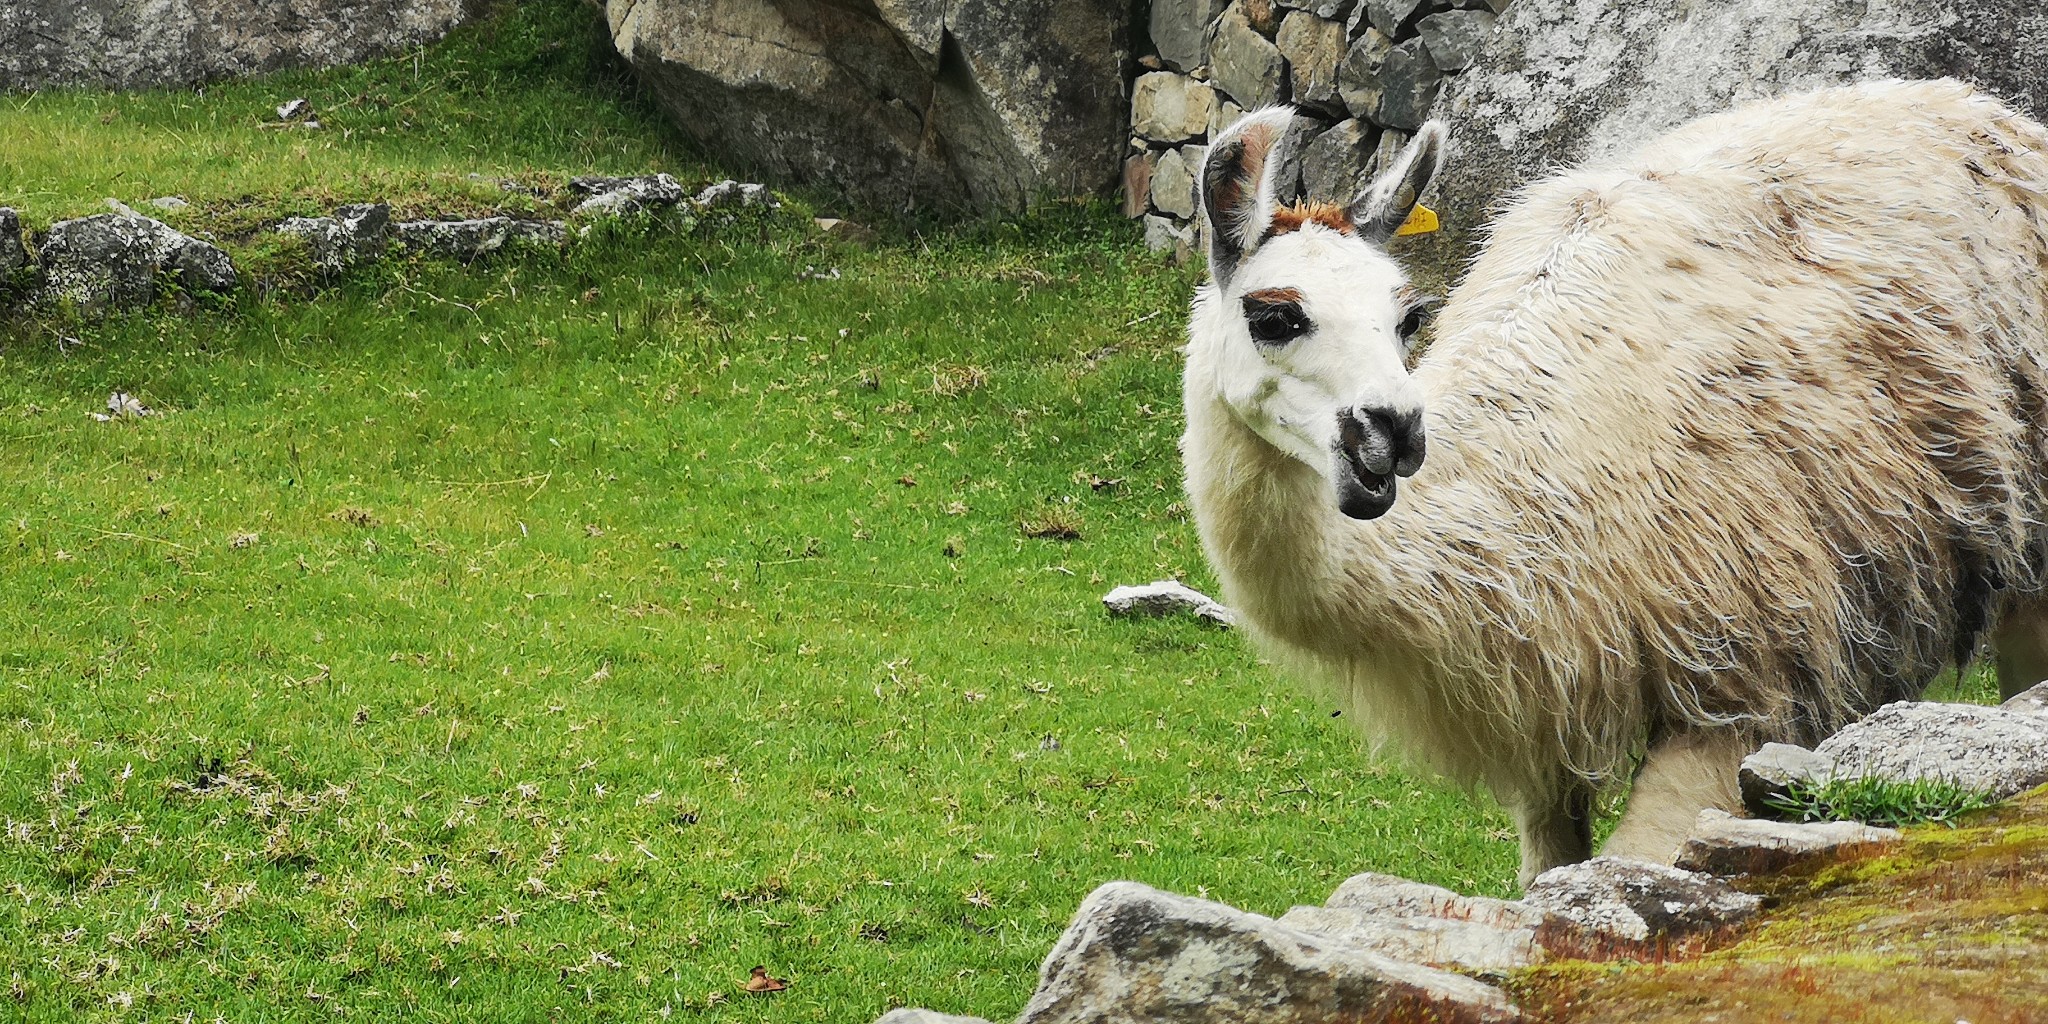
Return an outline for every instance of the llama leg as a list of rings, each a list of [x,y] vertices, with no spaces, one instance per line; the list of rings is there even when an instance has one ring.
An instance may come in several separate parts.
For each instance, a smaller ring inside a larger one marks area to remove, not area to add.
[[[2048,678],[2048,600],[2036,596],[2016,599],[2000,620],[1993,636],[2001,697],[2008,699]]]
[[[1518,879],[1525,887],[1537,876],[1550,868],[1589,859],[1592,851],[1592,790],[1581,780],[1573,776],[1555,792],[1531,798],[1511,808],[1521,840],[1522,865]]]
[[[1670,865],[1703,808],[1716,808],[1739,814],[1742,810],[1737,774],[1742,759],[1752,747],[1748,738],[1735,730],[1679,733],[1652,745],[1634,782],[1623,817],[1601,851],[1605,855]]]

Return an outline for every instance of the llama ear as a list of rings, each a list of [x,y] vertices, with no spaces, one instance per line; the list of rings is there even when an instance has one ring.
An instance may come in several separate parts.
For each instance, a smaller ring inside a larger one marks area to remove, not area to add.
[[[1257,244],[1272,221],[1275,208],[1272,169],[1278,162],[1275,152],[1294,113],[1287,107],[1272,107],[1249,114],[1232,125],[1209,147],[1200,176],[1201,205],[1208,242],[1210,275],[1221,285]]]
[[[1389,168],[1383,171],[1351,205],[1351,217],[1361,236],[1377,244],[1382,244],[1391,239],[1413,210],[1438,170],[1447,137],[1447,129],[1442,121],[1430,121],[1422,127]]]

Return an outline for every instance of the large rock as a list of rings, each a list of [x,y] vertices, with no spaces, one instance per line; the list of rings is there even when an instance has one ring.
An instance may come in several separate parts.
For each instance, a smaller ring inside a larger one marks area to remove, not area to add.
[[[2000,800],[2048,781],[2048,717],[2007,708],[1945,703],[1901,702],[1887,705],[1822,742],[1814,752],[1834,763],[1834,778],[1880,777],[1896,781],[1942,779]]]
[[[2037,117],[2048,115],[2048,22],[2034,5],[1997,0],[1874,0],[1785,3],[1778,0],[1514,0],[1487,38],[1476,63],[1452,81],[1436,112],[1450,118],[1454,135],[1445,173],[1438,178],[1446,229],[1428,239],[1420,259],[1454,276],[1477,236],[1473,233],[1495,202],[1545,169],[1626,152],[1680,124],[1748,100],[1828,85],[1887,77],[1968,79],[2014,101]]]
[[[1846,821],[1794,823],[1736,817],[1716,808],[1702,809],[1692,832],[1677,854],[1676,868],[1722,876],[1773,874],[1789,871],[1805,871],[1876,852],[1901,840],[1899,831]]]
[[[1284,58],[1275,44],[1258,32],[1249,19],[1243,2],[1231,4],[1217,23],[1210,54],[1212,81],[1231,99],[1246,109],[1255,109],[1285,100],[1288,82]]]
[[[1517,1020],[1518,1015],[1500,990],[1463,976],[1394,959],[1216,903],[1174,895],[1131,882],[1113,882],[1098,889],[1087,898],[1043,965],[1038,988],[1017,1024],[1323,1024],[1432,1020],[1447,1024]]]
[[[1563,917],[1604,938],[1618,952],[1664,952],[1688,947],[1716,938],[1751,918],[1762,906],[1758,897],[1736,891],[1718,878],[1661,865],[1602,856],[1588,861],[1552,868],[1529,883],[1523,903]]]
[[[22,0],[8,0],[0,9],[0,90],[37,90],[69,85],[122,89],[185,85],[299,67],[323,67],[354,63],[407,49],[439,37],[484,6],[465,0]]]
[[[39,253],[43,274],[43,298],[73,302],[90,309],[145,305],[156,297],[160,279],[169,281],[191,292],[225,292],[237,285],[237,272],[225,251],[207,242],[187,236],[162,222],[125,210],[57,222],[43,236]]]
[[[1072,0],[609,0],[606,7],[614,43],[678,126],[706,147],[789,180],[820,183],[883,209],[963,213],[1021,209],[1038,196],[1104,193],[1118,180],[1128,114],[1125,79],[1132,15],[1128,6]]]

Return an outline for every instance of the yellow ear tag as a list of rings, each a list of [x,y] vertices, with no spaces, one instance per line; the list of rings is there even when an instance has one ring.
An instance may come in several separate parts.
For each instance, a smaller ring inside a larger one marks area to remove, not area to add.
[[[1440,226],[1437,214],[1432,210],[1418,203],[1396,231],[1396,236],[1402,236],[1435,232]]]

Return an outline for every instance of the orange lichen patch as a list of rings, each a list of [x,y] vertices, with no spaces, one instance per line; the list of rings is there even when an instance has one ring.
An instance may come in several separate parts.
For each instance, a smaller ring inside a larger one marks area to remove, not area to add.
[[[1266,234],[1268,238],[1298,230],[1311,223],[1320,225],[1343,234],[1350,234],[1356,231],[1347,208],[1339,204],[1324,202],[1303,202],[1276,211]]]
[[[1560,960],[1516,973],[1509,984],[1524,1015],[1543,1024],[1694,1024],[1702,1020],[1885,1024],[1928,1021],[2033,1022],[2048,1020],[2048,788],[1962,820],[1959,827],[1925,826],[1909,829],[1904,844],[1888,853],[1848,860],[1813,873],[1745,877],[1739,884],[1766,897],[1768,910],[1731,943],[1694,959],[1626,964]]]
[[[1268,288],[1248,292],[1243,296],[1246,301],[1264,304],[1291,303],[1298,304],[1303,301],[1303,293],[1297,289],[1289,287],[1287,288]]]

